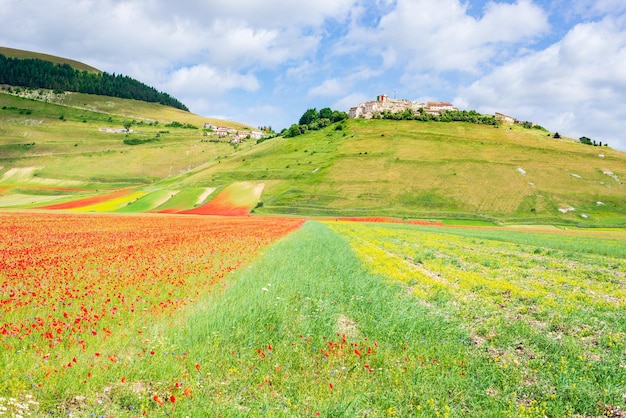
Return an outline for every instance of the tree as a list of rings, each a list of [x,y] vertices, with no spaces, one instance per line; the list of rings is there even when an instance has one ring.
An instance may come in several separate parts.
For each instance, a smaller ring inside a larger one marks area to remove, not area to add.
[[[328,107],[321,109],[319,112],[319,118],[322,119],[332,119],[333,111],[329,108]]]
[[[315,109],[317,108],[311,108],[313,109],[308,109],[302,116],[299,121],[300,126],[301,125],[308,125],[319,118],[319,112]]]
[[[283,135],[286,137],[293,137],[297,136],[301,134],[300,126],[296,124],[292,124],[285,134]]]
[[[332,122],[337,122],[348,119],[349,116],[348,115],[346,112],[334,110],[332,113],[331,118],[330,118]]]

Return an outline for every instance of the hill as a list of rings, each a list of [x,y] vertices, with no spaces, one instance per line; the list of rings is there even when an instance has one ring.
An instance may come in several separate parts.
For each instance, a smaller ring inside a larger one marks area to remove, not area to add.
[[[418,218],[506,219],[527,222],[581,221],[615,216],[623,217],[626,204],[623,179],[626,174],[626,154],[602,147],[602,158],[597,148],[586,146],[567,139],[556,140],[543,131],[527,129],[517,126],[497,128],[466,123],[447,123],[356,119],[290,140],[278,139],[241,153],[185,179],[190,182],[256,179],[267,182],[261,213],[276,213],[323,214],[333,216],[384,216]]]
[[[555,139],[546,131],[515,126],[488,126],[459,122],[433,122],[350,119],[294,138],[279,137],[262,141],[221,137],[203,127],[204,123],[228,124],[157,104],[74,93],[59,95],[43,92],[49,102],[0,93],[0,208],[46,207],[126,189],[128,193],[107,205],[82,207],[82,211],[150,211],[183,212],[202,206],[224,193],[234,197],[232,205],[243,202],[257,214],[291,214],[311,216],[381,216],[412,219],[453,219],[516,223],[554,223],[587,226],[626,226],[626,154],[606,147],[591,147],[567,138]],[[229,124],[235,129],[252,132],[252,128],[237,124]],[[131,128],[129,133],[116,133],[126,125]]]
[[[16,50],[9,50],[11,56],[3,55],[0,51],[0,84],[38,89],[39,88],[52,89],[59,92],[68,91],[101,95],[139,100],[158,103],[188,111],[186,106],[168,94],[155,89],[127,76],[110,74],[96,70],[75,61],[39,54]]]
[[[36,59],[62,65],[67,64],[72,68],[79,71],[86,71],[92,73],[101,73],[102,71],[93,67],[78,61],[46,54],[23,50],[0,46],[0,54],[1,54],[9,58],[30,59]]]

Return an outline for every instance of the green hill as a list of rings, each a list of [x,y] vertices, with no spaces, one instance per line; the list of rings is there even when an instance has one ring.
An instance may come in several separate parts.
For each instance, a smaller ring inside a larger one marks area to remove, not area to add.
[[[9,52],[9,56],[5,55],[0,51],[0,85],[9,85],[32,89],[46,88],[59,92],[68,91],[124,98],[158,103],[184,110],[189,110],[184,104],[169,95],[130,77],[119,74],[115,75],[100,71],[75,61],[42,54],[36,54],[26,51],[4,49]]]
[[[86,71],[92,73],[101,73],[102,71],[81,62],[70,59],[54,56],[52,55],[17,49],[0,46],[0,54],[1,54],[9,58],[30,59],[37,59],[54,63],[55,64],[66,64],[79,71]]]
[[[497,128],[474,124],[375,120],[351,120],[339,125],[290,139],[275,139],[243,151],[182,179],[184,183],[197,184],[226,183],[239,180],[256,180],[266,182],[262,206],[256,212],[341,216],[365,216],[382,215],[394,217],[427,218],[497,219],[522,222],[594,222],[626,220],[626,189],[622,181],[626,176],[626,154],[607,148],[588,147],[570,139],[554,139],[544,131],[515,126]]]
[[[312,216],[385,216],[394,218],[468,220],[516,223],[552,223],[589,226],[625,226],[626,220],[626,153],[603,147],[588,146],[568,138],[554,139],[548,132],[516,125],[495,127],[459,122],[429,122],[352,119],[292,138],[279,137],[263,141],[247,139],[237,145],[202,129],[203,123],[226,124],[240,130],[251,130],[243,125],[213,120],[159,104],[74,93],[58,95],[44,91],[32,91],[29,99],[0,91],[0,208],[28,208],[48,206],[100,194],[111,193],[111,189],[131,188],[136,198],[122,206],[110,205],[110,210],[126,212],[166,209],[186,211],[208,202],[233,183],[262,184],[262,197],[254,211],[258,214],[290,214]],[[130,133],[110,132],[129,125]],[[216,191],[204,197],[203,191],[210,189]],[[107,205],[97,205],[98,210],[107,210]]]

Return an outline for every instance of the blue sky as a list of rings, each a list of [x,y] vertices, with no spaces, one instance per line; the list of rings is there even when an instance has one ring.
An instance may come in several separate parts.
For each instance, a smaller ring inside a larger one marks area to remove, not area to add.
[[[450,101],[460,108],[485,113],[501,112],[523,120],[533,121],[553,131],[576,138],[584,135],[626,152],[626,2],[622,0],[321,0],[310,2],[295,0],[79,0],[47,0],[45,8],[36,2],[21,0],[4,0],[0,12],[0,45],[77,59],[107,72],[126,74],[181,99],[194,113],[238,121],[254,126],[269,125],[278,131],[297,121],[305,109],[328,107],[344,110],[383,93],[405,99]]]

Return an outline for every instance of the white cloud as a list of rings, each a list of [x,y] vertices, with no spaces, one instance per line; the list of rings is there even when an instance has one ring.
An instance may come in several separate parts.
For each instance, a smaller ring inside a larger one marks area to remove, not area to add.
[[[543,50],[502,65],[486,76],[461,89],[457,100],[468,104],[472,108],[501,111],[522,119],[535,121],[549,128],[575,137],[584,136],[597,137],[617,148],[626,149],[626,140],[623,135],[623,122],[626,118],[626,63],[626,19],[605,18],[601,21],[578,24],[560,41]]]
[[[308,90],[308,95],[312,97],[329,97],[338,96],[346,93],[346,91],[350,89],[350,86],[340,80],[336,78],[332,78],[324,81],[319,85],[312,88]]]
[[[408,71],[428,70],[473,72],[497,57],[501,44],[513,44],[534,37],[548,29],[547,16],[542,9],[529,0],[519,0],[514,4],[500,3],[489,3],[481,19],[477,19],[467,14],[467,4],[456,0],[398,0],[395,8],[383,17],[375,28],[355,26],[338,48],[338,53],[345,53],[360,50],[379,55],[387,68],[394,66],[405,66]]]
[[[562,9],[565,5],[568,9],[572,9],[578,15],[590,17],[588,16],[596,17],[596,15],[613,14],[619,14],[626,11],[626,3],[622,0],[596,0],[592,1],[586,0],[558,0],[559,5]]]
[[[202,95],[218,95],[228,90],[237,89],[253,92],[259,88],[259,83],[255,76],[250,74],[242,74],[222,71],[205,65],[197,65],[197,66],[181,68],[172,74],[168,83],[168,90],[182,96],[187,95],[195,96]]]
[[[368,95],[360,92],[356,92],[343,97],[333,103],[331,107],[334,109],[345,111],[347,112],[350,107],[356,106],[369,100],[373,100]]]
[[[348,94],[354,87],[356,85],[377,76],[381,75],[382,71],[365,67],[363,68],[356,68],[343,77],[335,77],[324,80],[324,81],[308,90],[308,97],[336,97]]]
[[[562,126],[582,134],[617,137],[622,119],[626,121],[626,101],[625,22],[626,3],[622,0],[325,0],[310,2],[287,0],[178,0],[47,0],[45,6],[33,1],[3,0],[0,10],[0,45],[52,54],[79,60],[106,71],[128,75],[175,96],[197,113],[224,114],[258,121],[261,116],[269,119],[258,124],[292,123],[306,108],[326,106],[325,100],[334,101],[334,108],[346,109],[381,93],[392,94],[397,88],[398,98],[450,100],[454,91],[459,96],[452,101],[482,110],[499,110],[558,129]],[[611,111],[597,103],[612,103]]]
[[[256,27],[279,28],[291,26],[296,27],[316,27],[322,25],[326,19],[333,18],[343,21],[357,0],[320,0],[313,2],[301,2],[290,0],[210,0],[199,2],[195,0],[180,0],[176,2],[162,1],[152,2],[156,13],[160,15],[164,13],[182,15],[209,22],[214,20],[225,19],[243,20]]]
[[[297,60],[314,52],[319,42],[323,24],[329,18],[342,20],[346,18],[355,0],[322,1],[301,3],[288,0],[274,0],[261,2],[254,0],[216,0],[201,2],[187,0],[173,3],[168,1],[112,0],[48,0],[45,8],[36,3],[17,0],[6,0],[0,11],[0,40],[3,44],[80,59],[89,62],[99,62],[108,72],[120,72],[126,69],[125,64],[140,57],[148,57],[152,64],[165,69],[173,62],[196,64],[200,61],[214,66],[220,65],[236,71],[251,67],[265,68]]]
[[[301,82],[309,78],[314,74],[316,70],[316,66],[309,60],[305,60],[292,67],[287,68],[285,72],[285,76],[289,79]]]

